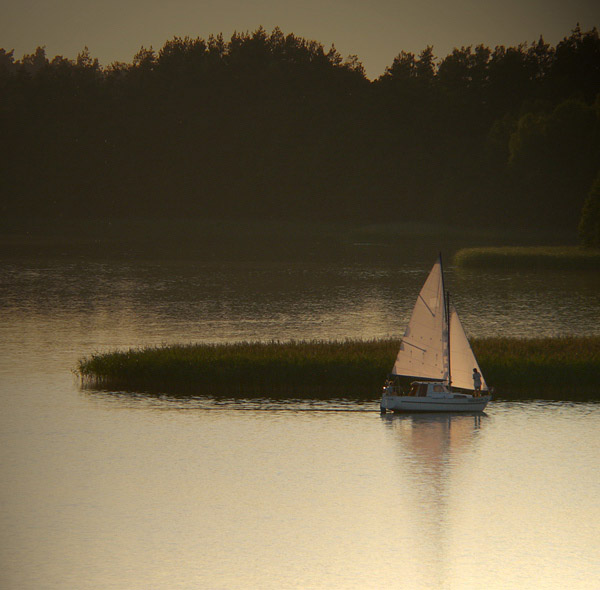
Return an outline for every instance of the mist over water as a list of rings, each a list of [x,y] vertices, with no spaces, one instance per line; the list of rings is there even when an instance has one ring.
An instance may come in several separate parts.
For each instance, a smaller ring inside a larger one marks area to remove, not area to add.
[[[80,357],[99,350],[178,342],[218,342],[238,340],[368,338],[401,335],[421,285],[438,252],[432,247],[415,248],[404,256],[375,245],[355,245],[324,257],[298,252],[285,255],[215,255],[186,261],[176,257],[3,257],[0,268],[0,494],[0,586],[11,590],[64,589],[320,588],[499,589],[523,587],[593,589],[600,577],[597,455],[600,448],[600,408],[597,404],[492,402],[483,416],[379,416],[375,403],[211,399],[203,396],[186,400],[81,390],[71,371]],[[517,335],[600,334],[600,279],[596,273],[459,272],[447,264],[447,282],[469,336]]]

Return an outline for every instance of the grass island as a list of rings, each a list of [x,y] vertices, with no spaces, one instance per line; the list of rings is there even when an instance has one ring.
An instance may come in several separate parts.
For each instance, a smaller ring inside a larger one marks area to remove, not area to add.
[[[107,390],[158,393],[176,396],[209,395],[235,397],[377,399],[383,382],[394,362],[400,339],[386,339],[331,341],[320,340],[296,341],[245,342],[218,344],[165,345],[93,354],[80,360],[75,371],[85,387]],[[600,336],[565,336],[553,338],[494,338],[472,339],[471,344],[488,383],[496,388],[495,399],[600,400]]]

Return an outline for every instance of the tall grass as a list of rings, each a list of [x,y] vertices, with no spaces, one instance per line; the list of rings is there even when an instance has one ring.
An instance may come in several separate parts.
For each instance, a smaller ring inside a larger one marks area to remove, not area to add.
[[[472,346],[489,384],[495,385],[498,390],[498,396],[508,399],[536,397],[554,399],[600,399],[600,337],[595,336],[583,337],[564,336],[553,338],[494,338],[476,339],[472,341]]]
[[[333,397],[375,397],[392,366],[399,346],[399,340],[347,340],[337,341],[244,342],[224,344],[176,345],[97,354],[80,360],[77,371],[85,381],[97,385],[122,387],[152,391],[162,390],[172,392],[219,393],[246,395],[290,396]]]
[[[575,246],[537,246],[533,247],[492,247],[466,248],[458,251],[455,255],[453,261],[456,266],[463,268],[495,268],[560,269],[600,270],[600,250],[585,249]]]
[[[208,395],[288,397],[376,399],[379,395],[381,386],[392,366],[399,346],[397,339],[372,340],[264,342],[245,342],[226,344],[179,345],[134,349],[92,355],[79,361],[76,371],[87,386],[148,392],[160,392],[178,395]],[[544,398],[551,399],[600,399],[600,337],[526,338],[490,338],[473,340],[472,345],[488,384],[496,388],[496,397],[506,399]]]

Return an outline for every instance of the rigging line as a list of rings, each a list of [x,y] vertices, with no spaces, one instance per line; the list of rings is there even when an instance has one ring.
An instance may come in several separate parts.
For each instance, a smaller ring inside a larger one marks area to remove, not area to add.
[[[433,317],[435,317],[435,314],[431,309],[427,303],[423,298],[421,294],[419,294],[419,298],[423,303],[432,316]]]
[[[405,340],[402,340],[402,343],[406,344],[423,352],[426,352],[426,349],[420,347]]]

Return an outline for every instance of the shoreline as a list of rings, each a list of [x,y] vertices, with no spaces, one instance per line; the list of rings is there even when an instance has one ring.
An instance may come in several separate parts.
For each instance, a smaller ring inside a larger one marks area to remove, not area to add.
[[[453,264],[461,269],[497,269],[576,270],[600,270],[600,249],[588,249],[577,246],[504,246],[502,247],[491,247],[463,248],[454,255]]]

